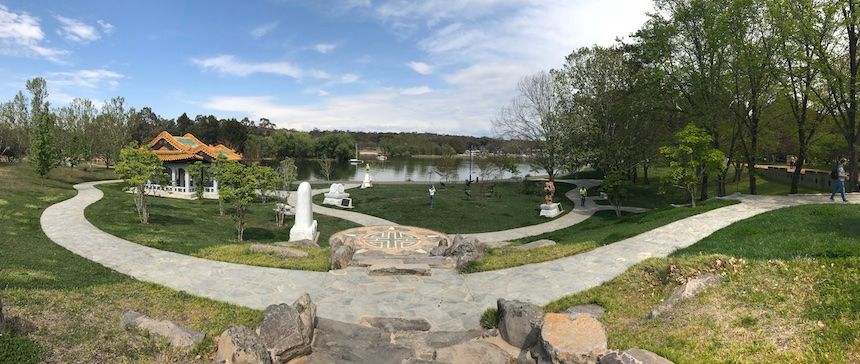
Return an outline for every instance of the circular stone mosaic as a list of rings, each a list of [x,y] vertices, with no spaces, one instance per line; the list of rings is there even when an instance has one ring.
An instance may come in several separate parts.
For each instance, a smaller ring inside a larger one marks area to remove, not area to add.
[[[351,244],[360,249],[375,250],[380,250],[389,253],[420,251],[428,251],[434,247],[436,247],[441,239],[449,239],[446,234],[427,229],[407,226],[372,226],[349,229],[339,232],[331,236],[330,240],[339,239],[344,242]]]

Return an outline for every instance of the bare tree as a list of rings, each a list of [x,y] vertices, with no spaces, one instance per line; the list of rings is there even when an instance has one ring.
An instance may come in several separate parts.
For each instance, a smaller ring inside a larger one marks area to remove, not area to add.
[[[494,122],[495,131],[501,137],[524,142],[532,164],[536,170],[542,169],[546,172],[550,180],[572,168],[570,148],[572,143],[569,143],[572,133],[569,122],[560,113],[557,96],[555,92],[554,77],[547,72],[543,71],[524,77],[518,84],[518,94],[510,103],[501,110],[500,114]]]
[[[319,158],[318,162],[322,173],[325,177],[327,181],[330,181],[330,179],[333,169],[333,165],[334,159],[330,158],[324,158]]]

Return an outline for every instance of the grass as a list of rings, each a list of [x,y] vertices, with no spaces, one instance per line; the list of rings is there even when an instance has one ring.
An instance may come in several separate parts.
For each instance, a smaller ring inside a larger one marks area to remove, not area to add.
[[[545,311],[559,312],[574,304],[596,303],[605,307],[608,313],[601,319],[607,327],[609,347],[623,349],[637,347],[653,351],[677,363],[726,362],[750,363],[771,362],[812,363],[855,363],[860,361],[860,230],[860,206],[831,204],[793,207],[768,212],[734,224],[667,258],[653,258],[636,265],[620,276],[598,287],[547,304]],[[728,279],[720,286],[679,305],[669,314],[653,320],[646,319],[648,312],[682,282],[705,271],[723,273]]]
[[[4,228],[0,232],[0,284],[6,316],[12,321],[12,334],[0,335],[0,362],[29,363],[42,361],[57,362],[160,362],[189,361],[199,354],[204,359],[210,359],[215,344],[209,339],[189,354],[173,351],[161,340],[135,334],[118,328],[118,322],[124,312],[133,310],[158,318],[171,320],[185,326],[205,332],[209,338],[214,337],[233,325],[255,326],[261,318],[260,312],[198,297],[156,285],[138,281],[80,257],[51,242],[40,229],[39,216],[47,206],[71,197],[75,194],[70,184],[109,176],[109,172],[97,170],[93,173],[65,168],[55,169],[45,181],[35,176],[30,166],[23,164],[0,164],[0,222]]]
[[[104,198],[88,207],[85,212],[87,219],[102,230],[130,241],[155,248],[209,259],[243,264],[292,269],[327,271],[330,266],[327,244],[329,236],[338,231],[358,226],[348,221],[318,214],[314,216],[318,223],[320,235],[319,241],[323,249],[306,249],[311,255],[307,257],[281,257],[271,253],[253,253],[249,251],[250,243],[270,243],[289,240],[289,232],[292,222],[288,220],[283,227],[277,227],[273,210],[274,203],[254,203],[248,211],[243,243],[237,243],[234,222],[230,216],[219,216],[218,201],[211,200],[195,201],[166,198],[150,198],[150,222],[147,226],[139,223],[131,194],[124,193],[120,184],[98,186],[105,193]]]
[[[557,245],[525,251],[517,251],[507,247],[489,249],[481,260],[468,265],[463,271],[468,272],[488,271],[553,260],[580,253],[634,236],[681,219],[737,203],[731,200],[712,200],[695,208],[683,207],[665,207],[640,214],[627,214],[617,218],[614,211],[599,211],[585,221],[567,228],[544,234],[518,240],[513,243],[521,244],[541,239],[548,239],[556,241]]]
[[[482,197],[478,185],[472,185],[472,199],[464,199],[464,185],[458,184],[448,185],[447,189],[438,188],[434,209],[429,209],[428,184],[380,184],[366,190],[352,189],[348,191],[354,200],[354,211],[379,217],[404,225],[415,226],[450,233],[473,233],[503,230],[542,223],[549,220],[538,215],[538,207],[543,201],[542,182],[530,182],[521,183],[496,183],[494,197]],[[576,186],[559,182],[556,186],[556,201],[561,201],[567,212],[572,204],[562,195]],[[315,197],[315,203],[321,203],[325,196],[319,195]]]

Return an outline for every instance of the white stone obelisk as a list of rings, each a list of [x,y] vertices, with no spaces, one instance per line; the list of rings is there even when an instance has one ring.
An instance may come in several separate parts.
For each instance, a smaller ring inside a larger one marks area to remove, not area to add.
[[[311,185],[307,182],[302,182],[299,186],[297,192],[297,197],[295,219],[294,225],[290,231],[290,237],[289,241],[310,240],[315,242],[318,236],[317,229],[317,221],[313,219]]]

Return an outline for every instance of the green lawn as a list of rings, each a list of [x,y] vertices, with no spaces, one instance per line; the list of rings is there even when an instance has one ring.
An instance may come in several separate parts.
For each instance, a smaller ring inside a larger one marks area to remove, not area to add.
[[[80,257],[51,242],[40,229],[39,216],[47,206],[71,197],[75,194],[70,184],[101,178],[112,178],[110,171],[97,169],[93,172],[60,168],[52,172],[49,179],[40,180],[26,164],[0,164],[0,222],[4,227],[0,232],[0,284],[6,316],[12,323],[12,331],[0,335],[0,363],[30,363],[42,361],[61,363],[99,362],[104,363],[161,361],[165,362],[190,361],[198,354],[209,360],[215,344],[209,339],[189,354],[176,352],[157,339],[127,332],[118,327],[119,319],[125,311],[133,310],[156,317],[171,320],[206,333],[210,338],[218,335],[229,326],[240,324],[253,327],[260,321],[260,312],[194,296],[159,286],[138,281]]]
[[[634,347],[648,349],[679,363],[731,362],[744,363],[855,363],[860,361],[860,226],[860,205],[829,204],[792,207],[769,212],[734,224],[667,258],[646,260],[604,285],[561,299],[546,306],[547,311],[559,312],[574,304],[599,303],[608,309],[602,321],[608,326],[609,346],[622,349]],[[647,313],[685,279],[707,271],[724,273],[728,278],[722,285],[676,307],[676,312],[654,320],[646,320]]]
[[[503,230],[542,223],[549,220],[539,216],[538,206],[543,202],[542,182],[511,183],[496,183],[495,189],[496,197],[481,197],[479,185],[472,185],[472,199],[465,199],[464,186],[460,184],[449,185],[446,190],[437,185],[436,204],[434,209],[429,209],[428,184],[378,184],[369,189],[352,189],[347,191],[353,199],[355,207],[352,211],[376,216],[405,225],[416,226],[449,233],[473,233]],[[568,212],[572,204],[563,195],[575,186],[559,182],[556,186],[556,202],[561,202]],[[319,195],[315,197],[315,203],[321,203],[325,196]]]
[[[489,249],[483,259],[466,267],[463,271],[472,272],[494,270],[547,261],[581,253],[598,247],[631,237],[678,220],[718,208],[738,203],[737,201],[725,200],[713,200],[693,208],[687,207],[665,207],[640,214],[625,214],[620,218],[616,216],[614,211],[599,211],[585,221],[567,228],[536,236],[521,239],[514,242],[521,244],[540,239],[550,239],[556,241],[558,245],[526,251],[518,251],[506,248]]]
[[[289,219],[282,228],[277,227],[273,210],[274,203],[253,203],[247,215],[247,223],[244,235],[245,243],[237,244],[234,222],[229,215],[219,216],[218,202],[214,200],[193,201],[167,198],[150,197],[150,222],[147,226],[139,223],[131,194],[123,192],[121,183],[98,186],[105,194],[104,198],[90,206],[85,211],[87,219],[102,230],[130,241],[155,248],[210,259],[244,264],[293,269],[327,271],[330,266],[327,244],[329,236],[336,232],[358,226],[348,221],[319,214],[315,215],[319,228],[320,235],[319,242],[323,249],[305,249],[310,253],[310,257],[282,257],[267,253],[253,253],[249,251],[250,243],[270,243],[289,240],[289,230],[293,223]]]

